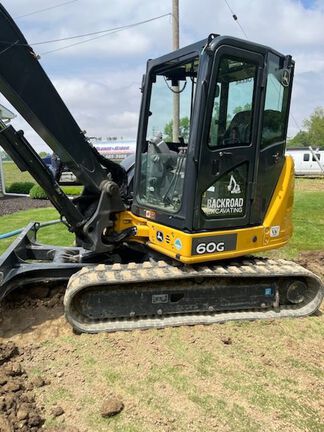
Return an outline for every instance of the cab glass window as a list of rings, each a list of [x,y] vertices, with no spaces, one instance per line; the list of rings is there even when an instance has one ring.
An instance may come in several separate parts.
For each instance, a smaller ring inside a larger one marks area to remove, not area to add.
[[[239,58],[224,56],[220,62],[215,90],[209,138],[209,147],[224,147],[250,144],[251,138],[252,116],[252,111],[257,70],[256,64]]]
[[[280,58],[270,53],[269,55],[267,84],[266,91],[265,106],[263,118],[263,122],[261,144],[261,148],[265,148],[269,145],[285,140],[285,133],[287,114],[287,108],[289,92],[289,76],[288,81],[284,71],[280,66]]]

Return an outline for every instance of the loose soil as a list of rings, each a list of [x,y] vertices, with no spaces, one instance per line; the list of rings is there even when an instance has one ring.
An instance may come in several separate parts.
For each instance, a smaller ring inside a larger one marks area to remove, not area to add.
[[[318,274],[324,281],[324,251],[307,251],[301,253],[296,261],[297,262],[306,268],[307,268],[316,274]]]
[[[0,216],[14,213],[18,211],[25,210],[33,208],[42,208],[51,207],[50,201],[46,200],[31,199],[28,197],[16,197],[7,196],[3,197],[0,197]]]
[[[46,419],[43,427],[52,432],[149,432],[156,430],[164,432],[239,431],[283,431],[288,432],[321,431],[324,408],[321,397],[323,393],[323,314],[302,319],[260,322],[229,323],[207,327],[202,326],[96,335],[75,335],[64,319],[62,301],[64,287],[39,287],[11,295],[3,304],[0,314],[0,354],[3,346],[13,347],[14,353],[7,361],[15,369],[20,364],[22,374],[9,379],[18,380],[21,394],[15,403],[14,415],[5,410],[2,416],[3,425],[10,420],[16,428],[19,407],[28,402],[28,418]],[[324,250],[301,253],[298,262],[324,277]],[[102,418],[102,412],[105,401],[125,407],[117,416]],[[6,389],[2,397],[6,398],[13,393]]]

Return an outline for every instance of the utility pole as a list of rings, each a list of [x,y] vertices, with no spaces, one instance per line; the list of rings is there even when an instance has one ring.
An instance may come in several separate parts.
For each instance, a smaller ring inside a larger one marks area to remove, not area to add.
[[[175,93],[173,93],[173,142],[179,142],[179,134],[180,104],[179,85],[172,88]],[[179,49],[179,0],[172,0],[172,18],[173,40],[173,50]]]

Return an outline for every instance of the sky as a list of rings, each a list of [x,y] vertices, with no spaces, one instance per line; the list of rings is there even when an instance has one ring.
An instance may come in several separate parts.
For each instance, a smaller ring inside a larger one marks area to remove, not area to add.
[[[33,43],[98,31],[134,23],[170,13],[172,9],[172,0],[69,0],[2,0],[3,5],[15,20],[28,41],[41,56],[40,62],[54,84],[82,130],[86,130],[88,136],[113,136],[136,139],[137,126],[141,95],[139,90],[147,59],[158,57],[172,50],[172,24],[169,16],[120,32],[98,38],[90,42],[54,52],[48,52],[69,44],[75,41],[60,42],[43,45],[33,45]],[[268,45],[285,54],[291,54],[296,62],[295,76],[288,135],[293,137],[303,125],[303,120],[311,114],[317,106],[324,106],[324,0],[227,0],[249,40]],[[241,29],[232,17],[225,0],[180,0],[180,47],[206,38],[211,32],[245,38]],[[44,143],[19,115],[12,124],[18,129],[23,129],[27,137],[36,150],[46,150]],[[1,94],[0,103],[10,107]],[[32,13],[46,8],[52,8],[47,11]],[[60,7],[53,7],[65,3]]]

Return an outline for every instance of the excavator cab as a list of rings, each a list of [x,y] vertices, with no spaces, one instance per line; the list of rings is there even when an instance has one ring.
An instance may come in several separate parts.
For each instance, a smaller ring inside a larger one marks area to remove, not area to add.
[[[284,56],[269,48],[233,38],[210,35],[208,40],[190,46],[148,63],[144,84],[138,142],[134,199],[132,210],[134,214],[146,217],[152,216],[156,222],[188,232],[245,227],[262,224],[285,162],[285,142],[293,77],[294,64],[289,56]],[[173,111],[173,100],[175,94],[180,100],[179,136],[175,143],[172,139]]]

